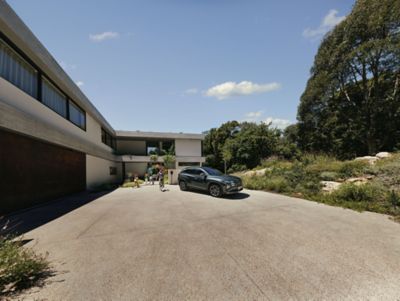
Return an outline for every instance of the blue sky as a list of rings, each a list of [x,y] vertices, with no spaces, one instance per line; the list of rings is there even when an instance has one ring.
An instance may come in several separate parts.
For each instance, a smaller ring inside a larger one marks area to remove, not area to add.
[[[115,129],[186,132],[202,132],[229,120],[272,121],[274,125],[282,127],[296,120],[296,112],[300,97],[304,89],[321,37],[350,12],[353,2],[349,0],[268,1],[264,0],[123,0],[116,1],[92,0],[70,0],[66,1],[44,0],[7,0],[12,7]]]

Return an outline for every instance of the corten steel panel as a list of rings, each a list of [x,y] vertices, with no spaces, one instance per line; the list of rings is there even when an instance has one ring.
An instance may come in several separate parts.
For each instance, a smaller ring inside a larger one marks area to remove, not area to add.
[[[86,158],[84,153],[71,150],[0,129],[0,215],[6,213],[16,210],[29,207],[55,198],[86,189]]]

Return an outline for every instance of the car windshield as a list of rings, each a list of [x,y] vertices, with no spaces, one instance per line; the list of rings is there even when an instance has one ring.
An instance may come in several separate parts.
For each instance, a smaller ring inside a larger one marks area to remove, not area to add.
[[[209,175],[218,176],[222,175],[223,174],[219,171],[218,170],[207,167],[203,167],[203,168]]]

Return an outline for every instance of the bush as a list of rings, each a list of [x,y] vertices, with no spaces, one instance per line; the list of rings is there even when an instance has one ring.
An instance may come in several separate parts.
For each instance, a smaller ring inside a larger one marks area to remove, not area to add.
[[[289,192],[291,191],[290,186],[288,182],[285,178],[281,177],[276,177],[274,178],[266,179],[265,183],[265,187],[264,189],[281,193],[284,192]]]
[[[339,172],[343,177],[347,177],[358,176],[367,172],[370,166],[368,162],[363,160],[358,160],[356,161],[347,161],[343,162]]]
[[[37,284],[46,276],[50,275],[50,271],[49,264],[44,256],[36,255],[31,249],[23,248],[21,241],[16,241],[2,237],[0,237],[0,295],[6,295],[31,286]]]
[[[245,171],[247,169],[246,165],[238,164],[233,164],[228,171],[228,173],[232,173],[236,172]]]
[[[287,180],[283,177],[277,176],[279,177],[260,177],[254,176],[256,177],[244,177],[243,180],[244,186],[249,189],[258,190],[265,190],[277,192],[282,193],[286,192],[290,192],[291,190],[290,186]]]
[[[384,197],[384,193],[382,187],[378,186],[379,185],[367,183],[362,185],[348,184],[344,184],[340,186],[340,188],[332,193],[330,196],[341,201],[352,202],[375,202],[380,201]]]
[[[124,184],[120,187],[125,188],[129,188],[136,187],[136,185],[133,181],[132,182],[128,182],[122,183]],[[141,185],[145,182],[144,181],[140,179],[138,180],[139,184],[140,185]]]
[[[319,177],[321,180],[328,181],[334,181],[338,179],[339,178],[339,174],[336,172],[328,171],[324,171],[326,172],[321,172]]]

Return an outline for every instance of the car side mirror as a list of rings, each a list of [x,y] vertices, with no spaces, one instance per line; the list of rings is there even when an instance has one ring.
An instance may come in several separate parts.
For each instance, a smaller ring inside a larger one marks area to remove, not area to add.
[[[207,176],[206,175],[205,173],[200,173],[200,177],[204,180],[205,180]]]

